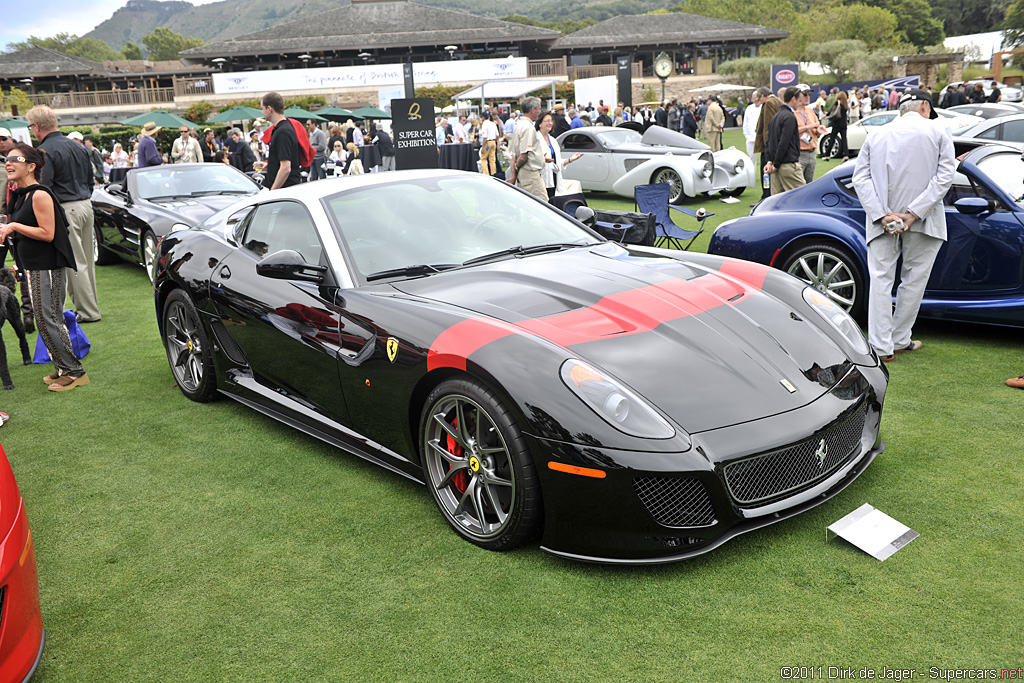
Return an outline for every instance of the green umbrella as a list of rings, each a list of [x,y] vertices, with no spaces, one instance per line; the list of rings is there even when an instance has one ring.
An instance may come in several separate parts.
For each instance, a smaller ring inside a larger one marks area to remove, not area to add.
[[[390,114],[382,110],[370,105],[354,110],[353,114],[365,119],[390,119],[392,118]]]
[[[360,119],[360,117],[348,110],[332,105],[315,111],[314,113],[335,122],[343,122],[349,119]]]
[[[124,125],[143,127],[147,122],[152,122],[162,128],[174,128],[185,126],[195,129],[201,128],[200,126],[172,113],[162,109],[158,109],[149,112],[137,115],[121,121],[120,123]]]
[[[298,107],[291,107],[284,110],[283,114],[287,117],[299,120],[307,120],[311,119],[317,121],[327,121],[328,119]]]
[[[226,123],[238,121],[246,121],[258,118],[262,115],[261,111],[251,107],[238,105],[219,113],[206,121],[207,124]]]
[[[29,123],[18,119],[10,118],[0,118],[0,127],[10,129],[22,127],[29,127]]]

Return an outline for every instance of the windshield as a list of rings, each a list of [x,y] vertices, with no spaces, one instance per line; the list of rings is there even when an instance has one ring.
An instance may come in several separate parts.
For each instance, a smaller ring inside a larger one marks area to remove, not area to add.
[[[992,183],[1004,191],[1020,204],[1024,199],[1024,161],[1019,153],[1008,152],[989,155],[978,161],[977,166]]]
[[[372,185],[333,195],[324,200],[327,211],[350,255],[356,271],[362,278],[392,270],[424,266],[437,267],[413,269],[408,275],[421,275],[457,266],[476,258],[519,247],[562,244],[594,244],[600,241],[558,210],[537,201],[501,181],[477,175],[410,180]]]
[[[133,172],[131,178],[134,185],[134,196],[143,199],[170,199],[187,197],[210,196],[222,194],[239,196],[255,194],[260,188],[250,178],[227,164],[210,164],[199,166],[162,166]]]
[[[642,139],[641,133],[625,128],[611,128],[597,133],[596,136],[604,146],[613,146],[623,144],[636,143],[640,143]]]

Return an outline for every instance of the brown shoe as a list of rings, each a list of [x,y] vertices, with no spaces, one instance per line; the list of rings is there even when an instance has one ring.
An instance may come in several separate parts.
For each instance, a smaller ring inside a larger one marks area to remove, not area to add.
[[[51,391],[59,392],[71,390],[79,386],[88,385],[90,381],[87,374],[76,377],[69,375],[63,375],[53,382],[48,388]]]
[[[1006,380],[1006,385],[1013,388],[1024,389],[1024,375],[1015,378],[1011,378]]]
[[[62,375],[57,371],[55,371],[45,376],[44,376],[43,380],[45,384],[50,384],[54,382]]]

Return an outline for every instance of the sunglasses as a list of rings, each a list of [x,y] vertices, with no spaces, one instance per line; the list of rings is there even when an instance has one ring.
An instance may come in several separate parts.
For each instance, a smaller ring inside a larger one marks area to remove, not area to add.
[[[11,139],[11,138],[4,136],[0,136],[0,142],[5,142]]]
[[[6,156],[6,162],[25,162],[27,161],[26,157],[22,156]]]

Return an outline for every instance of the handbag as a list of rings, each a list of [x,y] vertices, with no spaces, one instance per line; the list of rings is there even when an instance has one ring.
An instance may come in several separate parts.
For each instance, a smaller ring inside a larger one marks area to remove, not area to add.
[[[75,312],[71,310],[64,310],[63,315],[75,357],[81,360],[87,355],[91,347],[91,343],[80,326],[75,316]],[[52,361],[47,348],[39,335],[37,340],[32,363],[39,364],[50,363]]]

